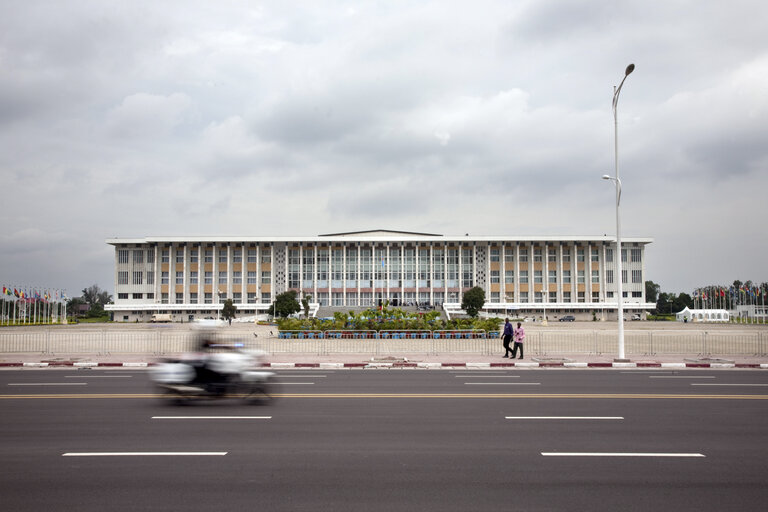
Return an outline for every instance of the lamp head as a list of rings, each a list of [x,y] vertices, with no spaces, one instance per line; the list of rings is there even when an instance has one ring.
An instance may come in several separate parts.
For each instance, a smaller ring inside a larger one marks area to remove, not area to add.
[[[635,67],[636,66],[632,63],[633,64],[628,65],[625,71],[625,77],[632,73],[634,71]]]
[[[604,175],[603,174],[602,179],[606,180],[610,180],[611,178],[612,177],[608,175]]]

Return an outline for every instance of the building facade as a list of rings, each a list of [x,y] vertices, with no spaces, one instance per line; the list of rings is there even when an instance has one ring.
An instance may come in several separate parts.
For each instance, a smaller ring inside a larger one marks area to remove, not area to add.
[[[434,306],[461,303],[463,292],[477,285],[486,291],[486,310],[503,311],[515,316],[547,316],[551,319],[563,313],[583,318],[615,319],[617,309],[615,263],[615,240],[610,237],[540,237],[450,236],[381,230],[300,237],[155,237],[106,240],[115,250],[115,303],[107,307],[117,321],[149,321],[153,314],[170,314],[176,322],[217,316],[225,300],[232,299],[241,317],[265,312],[277,295],[291,289],[324,307],[367,308],[385,301],[403,306],[423,304]],[[656,306],[645,302],[645,250],[651,238],[622,238],[622,272],[625,315],[647,312]]]

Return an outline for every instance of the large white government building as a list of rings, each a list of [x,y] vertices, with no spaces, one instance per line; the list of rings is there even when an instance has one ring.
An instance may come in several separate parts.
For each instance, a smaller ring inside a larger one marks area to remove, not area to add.
[[[518,317],[574,315],[578,319],[616,319],[618,277],[615,273],[615,237],[487,236],[455,236],[382,230],[302,237],[170,237],[118,238],[106,240],[115,250],[115,302],[106,308],[113,313],[115,321],[149,321],[154,314],[169,314],[175,322],[217,316],[225,300],[232,299],[241,317],[264,313],[278,294],[292,289],[324,308],[364,308],[378,305],[382,301],[405,306],[417,304],[456,308],[461,302],[463,292],[477,285],[486,291],[486,309]],[[652,238],[622,238],[622,277],[625,315],[642,314],[656,306],[645,301],[645,249]]]

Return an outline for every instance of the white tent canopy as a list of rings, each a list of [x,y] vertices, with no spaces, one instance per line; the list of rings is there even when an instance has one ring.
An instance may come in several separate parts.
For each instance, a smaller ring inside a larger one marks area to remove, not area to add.
[[[686,321],[691,322],[730,322],[730,314],[725,309],[690,309],[687,307],[676,314],[676,320],[682,322]]]

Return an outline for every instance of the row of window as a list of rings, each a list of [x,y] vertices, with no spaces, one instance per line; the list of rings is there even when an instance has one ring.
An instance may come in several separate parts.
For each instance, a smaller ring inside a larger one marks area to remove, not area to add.
[[[490,275],[490,284],[500,284],[500,270],[491,270]],[[505,284],[514,284],[514,270],[504,270]],[[562,284],[571,284],[572,280],[572,274],[570,270],[564,270],[562,273]],[[538,284],[543,283],[543,271],[539,270],[534,270],[533,275],[533,283]],[[642,270],[632,270],[632,283],[642,283]],[[548,283],[555,284],[558,282],[557,270],[548,270]],[[519,276],[520,280],[520,284],[529,284],[529,274],[527,270],[521,270]],[[585,284],[585,270],[577,270],[577,284]],[[591,270],[591,283],[599,283],[599,270]],[[613,270],[606,270],[606,283],[613,283]],[[623,283],[627,282],[628,271],[622,269]]]
[[[129,297],[135,300],[138,299],[145,299],[145,298],[150,300],[154,299],[154,293],[135,293],[131,294],[125,293],[118,293],[118,299],[125,300],[129,299]]]
[[[533,293],[533,303],[543,303],[546,296],[548,303],[560,303],[558,302],[570,303],[574,302],[572,293],[566,291],[562,292],[562,301],[558,300],[557,292],[553,291],[545,292],[537,291]],[[529,292],[521,292],[518,297],[518,303],[529,303],[530,296]],[[501,303],[501,296],[500,292],[491,292],[490,297],[490,303]],[[576,292],[576,303],[586,303],[586,292]],[[515,294],[507,291],[504,295],[505,302],[515,303]],[[600,302],[600,292],[592,292],[592,302]],[[634,298],[642,298],[642,292],[637,291],[630,294]],[[614,292],[606,292],[606,298],[614,298]],[[625,291],[622,295],[625,299],[629,297],[630,293]]]
[[[131,284],[136,285],[141,285],[145,284],[150,285],[154,285],[155,280],[154,277],[155,275],[153,271],[141,272],[143,271],[134,271],[132,274]],[[129,271],[119,271],[117,274],[119,285],[129,285]]]
[[[502,255],[502,249],[497,247],[491,247],[489,257],[491,262],[500,262]],[[511,247],[504,249],[503,253],[504,261],[508,263],[514,263],[515,249]],[[546,257],[548,262],[557,262],[557,248],[551,247],[546,250]],[[630,257],[632,262],[641,262],[641,248],[632,248],[630,251]],[[533,262],[542,262],[544,257],[544,252],[542,248],[534,248],[533,253]],[[529,257],[528,248],[519,248],[519,262],[527,262]],[[572,259],[572,253],[570,248],[564,248],[562,254],[562,262],[570,262]],[[581,262],[585,261],[585,248],[576,248],[576,261]],[[593,262],[599,262],[599,248],[592,248],[590,251],[590,260]],[[607,261],[612,261],[613,257],[613,249],[607,249],[606,257]],[[627,262],[627,249],[622,249],[622,261]]]
[[[139,271],[135,271],[131,274],[133,278],[130,284],[137,285],[154,285],[154,271],[149,271],[145,272]],[[247,284],[270,284],[271,280],[271,271],[262,271],[260,277],[256,271],[249,271],[247,274]],[[118,285],[129,285],[129,271],[118,271]],[[189,284],[194,285],[199,284],[199,274],[196,270],[189,273]],[[237,271],[232,273],[232,284],[242,284],[242,272]],[[214,272],[204,272],[204,284],[213,284],[214,278]],[[180,285],[184,284],[184,272],[175,272],[175,284]],[[227,284],[227,272],[218,272],[218,284]],[[161,272],[161,284],[170,284],[170,277],[169,272]]]
[[[392,279],[363,279],[359,281],[361,288],[375,287],[380,288],[419,287],[423,288],[430,287],[440,288],[444,286],[443,279],[406,279],[401,281],[398,275],[391,275]],[[260,278],[256,271],[247,271],[246,284],[271,284],[271,271],[261,271]],[[133,271],[131,285],[154,285],[154,272]],[[294,276],[289,276],[289,288],[298,289],[300,285],[302,289],[314,288],[314,282],[312,278],[301,281]],[[129,271],[118,271],[118,285],[129,285]],[[490,284],[500,284],[500,270],[490,270]],[[543,284],[543,270],[533,270],[533,284]],[[631,270],[632,283],[642,283],[642,270]],[[519,274],[519,284],[529,284],[529,271],[523,269]],[[189,285],[199,285],[199,273],[192,270],[189,274]],[[203,277],[203,284],[214,284],[214,273],[206,270]],[[506,270],[504,274],[505,284],[514,284],[514,270]],[[232,275],[232,284],[243,284],[242,272],[236,270]],[[571,270],[563,270],[562,275],[562,284],[570,284],[572,280]],[[556,284],[558,280],[557,270],[549,270],[547,283]],[[317,287],[322,288],[328,287],[327,273],[317,278]],[[226,285],[228,281],[228,272],[219,272],[217,283]],[[184,272],[175,272],[175,284],[184,285]],[[576,284],[585,284],[585,270],[578,270]],[[606,273],[606,284],[614,284],[614,271],[609,269]],[[352,275],[348,275],[346,287],[357,287],[358,282]],[[161,272],[161,284],[170,284],[170,272]],[[599,283],[599,270],[591,270],[591,283]],[[343,285],[340,277],[331,281],[331,287],[340,289]],[[456,279],[447,279],[445,286],[452,288],[460,285]],[[472,275],[467,275],[462,283],[466,287],[473,286]],[[627,283],[628,271],[622,269],[622,282]]]
[[[150,264],[154,263],[154,249],[142,250],[144,249],[136,249],[132,251],[127,249],[118,249],[118,263],[123,264],[129,264],[129,256],[131,252],[133,253],[133,264],[141,264],[145,262]],[[262,252],[260,259],[256,249],[248,249],[246,255],[246,259],[248,263],[271,263],[271,252]],[[200,254],[198,248],[191,248],[189,251],[189,259],[190,263],[195,263],[199,262]],[[213,263],[214,258],[213,249],[206,249],[202,252],[202,256],[205,263]],[[234,248],[232,251],[232,259],[233,263],[241,263],[243,259],[243,252]],[[169,248],[161,250],[161,263],[169,263],[171,255]],[[184,263],[184,249],[176,249],[174,254],[176,263]],[[218,254],[218,261],[225,264],[228,260],[228,254],[225,247]]]
[[[118,299],[123,300],[128,300],[130,298],[134,300],[154,300],[154,294],[150,293],[143,294],[139,293],[127,294],[129,293],[118,293]],[[220,303],[227,299],[232,299],[234,303],[242,303],[242,293],[234,293],[230,295],[220,297]],[[247,293],[247,303],[253,304],[258,303],[258,297],[256,293]],[[214,295],[211,293],[206,293],[202,296],[204,304],[213,304]],[[184,294],[177,293],[173,295],[174,304],[184,304]],[[189,293],[189,303],[194,304],[200,303],[198,293]],[[261,303],[271,303],[271,293],[262,293],[261,298]],[[169,294],[164,292],[161,296],[161,303],[165,304],[169,304]]]
[[[141,264],[145,262],[150,264],[154,263],[154,250],[147,250],[137,249],[132,251],[133,253],[133,264]],[[119,249],[118,252],[118,263],[123,264],[129,263],[129,255],[131,251],[124,249]]]
[[[332,264],[342,264],[344,260],[344,249],[318,249],[316,259],[314,251],[303,251],[303,264],[312,266],[316,260],[318,265],[328,265],[330,252]],[[401,257],[406,265],[416,263],[416,248],[389,248],[388,254],[391,266],[398,266]],[[386,248],[360,248],[360,257],[362,264],[369,263],[374,259],[385,262],[387,252]],[[432,260],[441,263],[445,254],[450,263],[458,264],[458,249],[447,249],[447,256],[442,248],[432,248]],[[154,263],[154,250],[134,249],[133,254],[133,264]],[[271,263],[271,252],[263,251],[260,258],[256,249],[247,249],[246,254],[247,263]],[[631,248],[630,250],[622,249],[622,262],[627,262],[628,254],[631,262],[641,262],[641,248]],[[118,249],[118,264],[129,264],[130,249]],[[298,249],[289,249],[289,264],[298,265],[302,252]],[[502,255],[502,248],[491,247],[489,256],[491,262],[500,262]],[[189,248],[189,262],[194,263],[199,262],[200,254],[198,247]],[[214,249],[204,249],[202,252],[203,262],[212,263],[214,259]],[[506,248],[503,252],[505,262],[514,263],[515,248]],[[557,262],[557,248],[549,247],[546,252],[547,262]],[[533,262],[542,262],[544,257],[543,248],[533,248]],[[357,260],[358,248],[346,248],[347,262]],[[232,249],[232,260],[235,264],[243,261],[243,251],[236,249]],[[462,262],[471,262],[473,258],[472,249],[462,249]],[[527,262],[529,258],[528,248],[519,248],[519,262]],[[225,264],[228,260],[228,251],[223,247],[218,253],[218,261]],[[176,249],[174,254],[176,263],[184,263],[184,249]],[[423,263],[429,260],[429,249],[420,249],[419,263]],[[169,264],[171,255],[170,249],[162,249],[161,254],[161,261]],[[585,248],[576,248],[576,261],[581,262],[585,261]],[[590,252],[590,261],[599,262],[599,249],[593,247]],[[568,248],[562,251],[562,262],[571,262],[572,254]],[[608,248],[606,252],[606,262],[612,262],[614,249]]]

